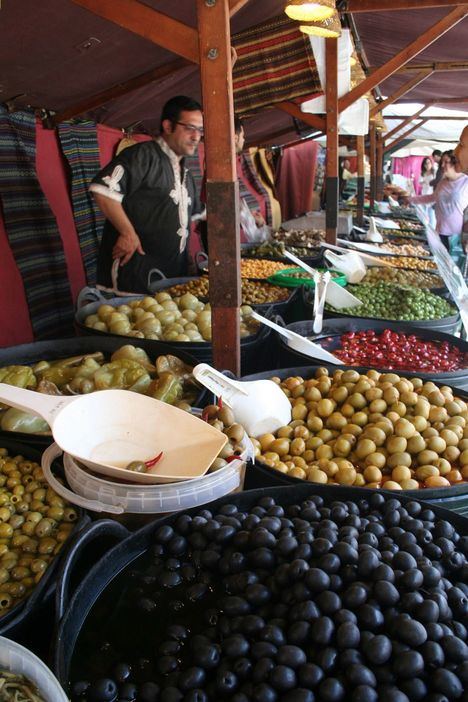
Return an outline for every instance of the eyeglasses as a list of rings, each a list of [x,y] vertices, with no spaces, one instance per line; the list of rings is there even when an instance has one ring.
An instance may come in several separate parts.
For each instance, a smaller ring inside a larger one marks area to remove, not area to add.
[[[183,123],[176,120],[175,124],[182,126],[191,134],[197,134],[199,135],[202,140],[204,136],[204,128],[195,126],[195,125]]]

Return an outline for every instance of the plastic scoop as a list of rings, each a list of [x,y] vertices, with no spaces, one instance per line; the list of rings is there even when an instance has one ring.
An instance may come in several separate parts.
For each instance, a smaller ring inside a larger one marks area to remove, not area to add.
[[[326,362],[341,365],[342,361],[318,345],[293,331],[285,328],[269,319],[253,311],[252,316],[265,325],[270,327],[276,331],[281,335],[288,340],[288,345],[292,348],[306,355],[316,359],[322,360]]]
[[[383,238],[377,227],[376,222],[374,217],[370,217],[370,224],[369,229],[366,234],[366,240],[370,242],[383,243]]]
[[[365,263],[369,266],[376,266],[380,267],[385,266],[393,267],[393,264],[385,260],[381,260],[371,255],[361,252],[360,251],[359,255]],[[343,253],[350,253],[345,248],[321,242],[321,246],[325,247],[329,249]]]
[[[186,480],[204,475],[227,441],[226,435],[189,413],[147,396],[125,390],[106,390],[79,396],[52,396],[0,383],[0,401],[17,408],[37,414],[49,423],[55,441],[63,451],[71,455],[92,471],[122,480],[138,483],[153,483]],[[163,456],[155,465],[144,473],[126,470],[126,466],[133,461],[150,461],[162,452]]]
[[[243,425],[249,436],[257,437],[265,433],[271,433],[291,422],[291,406],[289,400],[277,384],[269,380],[247,381],[239,381],[231,379],[207,364],[202,363],[194,367],[192,372],[195,379],[218,397],[221,397],[224,404],[231,408],[237,422]]]
[[[317,271],[314,275],[315,288],[314,305],[314,314],[313,331],[316,335],[321,332],[323,327],[323,313],[327,294],[328,286],[331,280],[331,275],[329,271],[322,273]]]
[[[361,300],[347,291],[332,280],[330,280],[326,290],[326,301],[337,309],[341,309],[355,306],[363,304]],[[285,256],[294,262],[313,277],[316,271],[299,258],[289,252],[285,252]]]
[[[374,244],[370,243],[357,242],[337,239],[337,244],[357,249],[361,251],[372,253],[376,253],[380,255],[390,255],[388,251],[383,250],[378,246]]]

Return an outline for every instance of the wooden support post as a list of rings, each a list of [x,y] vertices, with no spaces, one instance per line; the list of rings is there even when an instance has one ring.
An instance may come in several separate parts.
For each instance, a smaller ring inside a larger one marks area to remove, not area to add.
[[[326,167],[326,241],[331,244],[336,244],[338,223],[339,195],[338,166],[338,101],[337,86],[338,64],[338,44],[337,39],[327,37],[326,41],[326,130],[327,144]]]
[[[239,197],[235,158],[231,53],[230,48],[230,6],[228,0],[218,0],[213,3],[197,0],[201,82],[204,108],[208,236],[210,255],[210,300],[212,312],[213,363],[219,369],[227,369],[240,375],[240,341],[239,310],[241,299],[239,214]]]
[[[370,205],[372,209],[376,199],[376,133],[375,124],[371,121],[369,130],[370,142],[370,155],[369,157],[371,173],[370,178]]]
[[[362,227],[364,222],[364,212],[365,190],[365,163],[364,159],[365,153],[365,141],[364,136],[357,136],[356,139],[357,161],[357,172],[358,176],[357,181],[357,224]]]
[[[376,199],[380,202],[383,198],[383,189],[384,185],[383,180],[383,151],[384,145],[382,136],[381,132],[377,131],[376,134]]]
[[[347,0],[344,8],[340,11],[348,13],[360,13],[367,12],[372,13],[382,11],[418,9],[422,9],[440,7],[447,8],[456,5],[468,5],[468,0],[375,0]]]

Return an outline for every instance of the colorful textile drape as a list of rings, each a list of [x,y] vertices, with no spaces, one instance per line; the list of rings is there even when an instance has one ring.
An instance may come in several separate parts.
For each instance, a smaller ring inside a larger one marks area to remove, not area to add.
[[[257,172],[252,158],[249,152],[246,151],[241,154],[240,162],[243,175],[245,180],[255,192],[261,195],[264,205],[264,216],[266,224],[271,226],[272,222],[272,208],[269,195],[262,182]]]
[[[41,189],[37,178],[35,165],[36,151],[36,124],[34,115],[26,112],[9,113],[5,108],[0,106],[0,195],[5,226],[11,250],[23,281],[34,337],[39,340],[72,334],[73,306],[62,241],[58,230],[57,223]]]
[[[96,281],[96,270],[97,256],[104,220],[103,216],[88,190],[89,185],[92,179],[100,169],[99,152],[96,124],[91,121],[76,123],[68,121],[59,124],[58,130],[60,143],[64,154],[69,164],[71,173],[71,196],[75,222],[88,285],[94,285]]]
[[[405,178],[412,179],[414,186],[415,192],[418,196],[421,190],[421,186],[419,183],[419,179],[421,172],[421,164],[425,157],[426,156],[409,156],[405,157],[392,157],[392,173],[403,175]]]
[[[299,24],[282,15],[233,36],[232,43],[236,50],[238,58],[233,68],[233,88],[236,113],[243,115],[256,112],[263,108],[284,101],[300,98],[306,99],[322,92],[311,45],[306,35],[299,31]]]
[[[254,164],[255,170],[262,185],[268,196],[272,219],[271,224],[274,230],[278,230],[282,222],[281,207],[276,192],[274,173],[273,166],[271,162],[272,152],[262,148],[252,148],[248,151]]]
[[[284,149],[278,168],[276,178],[276,184],[284,221],[286,221],[301,215],[311,209],[315,180],[315,175],[319,145],[315,142],[310,140],[288,148]]]

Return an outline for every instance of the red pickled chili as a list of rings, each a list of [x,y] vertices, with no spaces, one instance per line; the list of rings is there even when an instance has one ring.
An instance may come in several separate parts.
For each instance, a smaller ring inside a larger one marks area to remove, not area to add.
[[[346,365],[369,366],[394,370],[419,371],[423,372],[444,373],[468,368],[468,353],[445,341],[428,341],[420,338],[413,334],[409,335],[399,332],[386,329],[380,333],[373,330],[350,332],[341,335],[341,346],[337,349],[333,349],[333,353]]]

